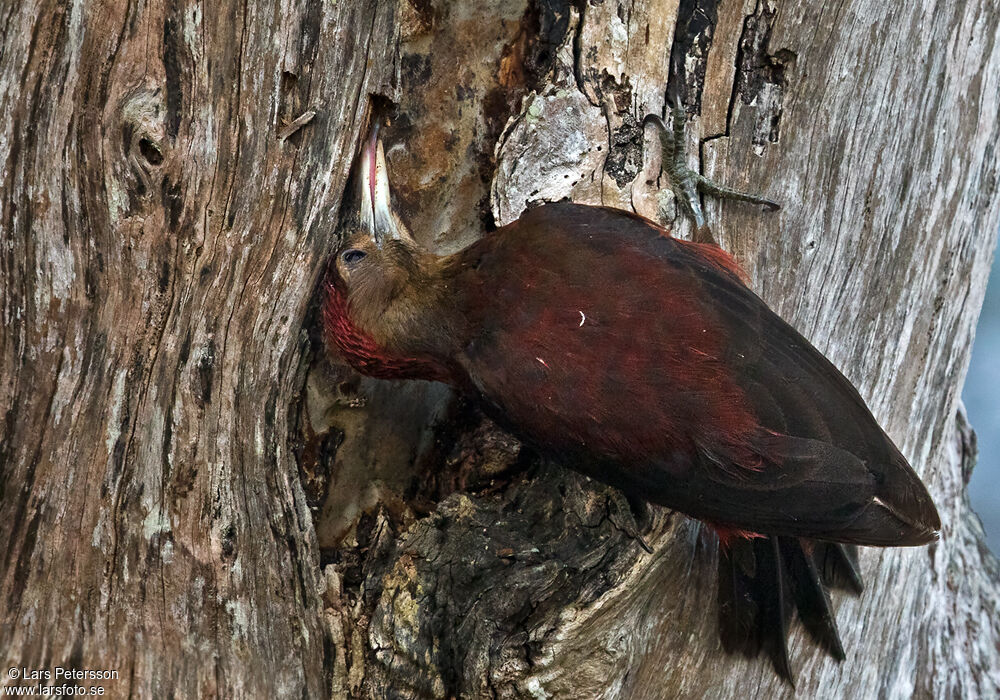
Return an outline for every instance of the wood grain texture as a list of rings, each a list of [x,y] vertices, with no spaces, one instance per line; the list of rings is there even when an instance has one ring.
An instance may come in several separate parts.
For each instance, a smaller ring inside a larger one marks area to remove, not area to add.
[[[761,191],[784,204],[781,214],[771,215],[745,205],[706,201],[716,236],[748,269],[760,294],[843,369],[931,487],[946,522],[940,543],[928,549],[864,553],[868,589],[860,600],[840,600],[839,619],[849,659],[838,666],[796,632],[793,654],[802,670],[798,689],[807,696],[988,696],[1000,691],[1000,602],[996,562],[976,536],[980,532],[964,498],[956,407],[989,268],[998,224],[997,157],[1000,47],[997,42],[999,17],[981,2],[888,6],[857,1],[819,8],[813,3],[719,3],[707,61],[701,111],[688,124],[693,166],[727,184]],[[617,679],[619,691],[590,690],[602,697],[739,696],[749,688],[766,697],[789,695],[765,664],[715,656],[711,552],[701,551],[692,524],[669,536],[649,562],[631,573],[660,579],[641,605],[632,603],[636,593],[626,584],[566,624],[532,678],[555,697],[576,687],[583,666],[595,666],[594,679]],[[504,192],[500,221],[512,220],[531,196],[518,183],[498,180],[494,190]],[[501,145],[500,174],[506,153],[518,154],[523,138],[515,125]],[[658,18],[670,8],[617,2]],[[576,197],[579,201],[618,204],[615,198]],[[570,118],[585,126],[593,117],[582,113]],[[544,152],[536,158],[543,169],[550,160]],[[623,630],[617,639],[604,625]]]
[[[499,140],[491,203],[497,224],[508,223],[534,202],[563,199],[631,208],[689,235],[691,225],[677,217],[648,137],[637,128],[646,111],[662,111],[667,84],[674,80],[687,108],[690,163],[726,184],[760,191],[784,204],[776,216],[742,204],[706,202],[715,234],[749,271],[756,290],[843,369],[931,487],[945,521],[941,542],[929,548],[864,552],[862,563],[868,586],[860,600],[838,595],[835,606],[849,659],[839,665],[794,629],[791,654],[799,672],[798,693],[806,697],[988,697],[1000,692],[999,570],[962,495],[972,457],[957,403],[996,236],[1000,199],[996,188],[1000,50],[996,41],[999,18],[982,2],[919,3],[897,8],[856,0],[832,6],[790,2],[603,2],[576,7],[551,73],[528,94]],[[766,661],[722,655],[716,633],[714,538],[691,521],[661,510],[650,512],[643,535],[656,551],[646,555],[629,535],[631,526],[610,491],[548,465],[502,491],[450,497],[434,513],[364,545],[380,553],[362,567],[361,607],[372,610],[367,641],[373,649],[359,691],[364,695],[499,697],[792,697]],[[683,51],[681,74],[671,70],[671,51]],[[383,513],[380,529],[390,529],[392,518]]]
[[[663,112],[667,85],[675,83],[687,106],[690,164],[728,184],[761,191],[784,204],[780,214],[706,200],[715,235],[746,267],[758,292],[845,371],[931,488],[945,523],[941,541],[928,549],[864,552],[865,594],[835,600],[848,660],[837,665],[795,629],[792,650],[801,697],[989,697],[1000,692],[1000,569],[963,494],[975,453],[958,401],[999,220],[1000,18],[987,0],[816,3],[800,0],[417,1],[238,4],[161,0],[143,4],[24,2],[0,7],[0,303],[4,322],[0,337],[0,655],[8,666],[118,668],[124,680],[104,684],[113,696],[625,698],[792,696],[765,660],[726,657],[715,633],[715,538],[679,514],[627,505],[613,490],[541,461],[441,389],[362,382],[321,358],[309,308],[332,241],[340,195],[372,93],[397,105],[385,137],[392,181],[419,240],[445,251],[516,217],[531,202],[566,198],[633,209],[689,235],[662,177],[652,140],[639,126],[647,111]],[[285,127],[310,110],[317,115],[294,131]],[[637,528],[655,552],[646,553],[634,537]]]
[[[526,0],[506,0],[487,3],[421,2],[407,0],[400,3],[399,81],[395,102],[382,132],[397,206],[421,244],[440,253],[458,250],[477,238],[492,219],[488,190],[495,167],[494,148],[505,123],[518,107],[529,83],[546,73],[554,58],[546,36],[565,31],[569,18],[568,3],[554,3],[544,10],[531,7]],[[338,446],[332,465],[319,454],[302,461],[312,470],[329,473],[328,479],[316,479],[317,535],[325,553],[351,538],[362,513],[381,500],[398,500],[421,475],[421,465],[432,456],[433,427],[447,411],[452,393],[443,386],[419,382],[396,384],[367,380],[349,381],[350,401],[329,390],[331,376],[348,377],[354,372],[316,351],[307,382],[316,399],[305,411],[310,428],[307,445],[330,443],[329,435],[342,435],[347,444]]]
[[[0,44],[0,225],[2,229],[0,371],[0,551],[0,656],[7,666],[117,669],[121,678],[104,685],[112,697],[320,697],[329,688],[315,538],[289,446],[289,409],[302,389],[300,327],[331,241],[339,198],[371,92],[392,93],[396,36],[393,3],[371,2],[235,4],[172,1],[144,3],[5,3]],[[317,113],[311,122],[282,140],[282,127],[309,109]]]

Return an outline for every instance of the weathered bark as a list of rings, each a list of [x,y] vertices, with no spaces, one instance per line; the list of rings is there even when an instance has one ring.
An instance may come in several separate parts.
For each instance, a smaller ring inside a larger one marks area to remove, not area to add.
[[[302,384],[302,322],[330,246],[339,198],[371,92],[390,92],[397,32],[394,3],[373,1],[244,3],[13,2],[0,8],[0,205],[2,294],[0,473],[0,656],[8,666],[44,669],[64,666],[118,670],[121,679],[103,684],[113,696],[206,697],[322,696],[328,689],[329,654],[322,616],[317,548],[289,439]],[[316,118],[289,136],[283,126],[310,109]]]
[[[894,4],[852,0],[830,8],[806,0],[537,2],[278,3],[271,7],[173,1],[133,7],[24,3],[6,8],[0,46],[0,221],[3,228],[0,423],[0,654],[9,666],[119,669],[122,679],[102,683],[112,695],[253,696],[745,697],[791,695],[766,662],[722,655],[715,630],[714,539],[691,521],[658,508],[637,516],[651,555],[631,536],[633,513],[611,490],[536,459],[435,384],[361,381],[322,357],[310,304],[330,246],[344,179],[372,92],[397,104],[386,139],[392,179],[419,240],[442,251],[456,248],[534,202],[564,197],[628,208],[671,224],[674,211],[639,125],[646,112],[662,112],[667,82],[675,83],[688,108],[692,162],[722,182],[762,191],[785,205],[778,215],[743,205],[706,202],[715,235],[748,269],[757,291],[844,370],[928,483],[945,519],[942,540],[928,549],[865,552],[866,594],[836,599],[848,660],[837,665],[796,630],[792,652],[804,696],[988,696],[1000,688],[1000,572],[963,497],[973,450],[956,406],[999,220],[1000,19],[986,0]],[[290,135],[284,126],[310,109],[317,115]]]
[[[941,543],[926,549],[864,552],[867,590],[860,600],[838,595],[839,621],[850,658],[838,665],[796,630],[792,643],[801,692],[831,696],[990,695],[1000,688],[1000,574],[964,501],[964,475],[972,458],[956,419],[957,401],[998,224],[996,116],[1000,103],[998,21],[981,2],[894,7],[858,0],[838,8],[817,9],[814,3],[608,2],[579,5],[532,4],[558,48],[548,72],[526,58],[528,92],[496,144],[490,195],[494,223],[507,223],[534,201],[571,199],[632,209],[670,225],[675,214],[649,133],[644,154],[641,117],[663,109],[667,84],[674,84],[688,109],[691,162],[724,183],[762,191],[785,205],[777,216],[746,205],[707,203],[715,234],[748,270],[761,294],[843,368],[930,485],[946,521]],[[518,471],[529,459],[512,451],[481,458],[483,440],[466,436],[429,459],[432,477],[464,481],[465,492],[447,497],[428,518],[386,507],[359,524],[357,545],[332,554],[340,599],[344,627],[354,627],[370,651],[354,681],[364,696],[493,695],[504,697],[743,697],[749,687],[764,697],[790,695],[765,659],[743,660],[722,655],[715,630],[715,539],[689,520],[657,509],[643,525],[656,554],[646,555],[628,534],[629,518],[609,491],[553,465]],[[391,170],[411,209],[421,209],[420,194],[469,191],[469,178],[455,167],[429,187],[413,165],[420,129],[389,130]],[[482,113],[448,114],[411,100],[399,108],[410,124],[429,114],[432,133],[456,129],[451,153],[494,153],[489,134],[467,135]],[[435,60],[434,37],[456,32],[454,15],[438,13],[428,39],[404,44],[404,65]],[[467,234],[466,218],[444,216],[434,222],[445,234],[417,227],[427,243],[447,246]],[[424,83],[452,86],[457,72],[447,62],[420,75]],[[464,82],[459,68],[457,93],[481,97],[491,86]],[[477,43],[462,65],[496,59]],[[437,482],[430,490],[440,497],[453,485]],[[688,235],[689,223],[678,220],[675,233]]]

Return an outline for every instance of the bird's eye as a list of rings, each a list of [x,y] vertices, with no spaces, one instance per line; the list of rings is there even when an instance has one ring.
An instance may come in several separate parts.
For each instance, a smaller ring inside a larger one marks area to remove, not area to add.
[[[364,251],[357,249],[349,249],[342,254],[342,259],[346,264],[351,265],[355,264],[367,256]]]

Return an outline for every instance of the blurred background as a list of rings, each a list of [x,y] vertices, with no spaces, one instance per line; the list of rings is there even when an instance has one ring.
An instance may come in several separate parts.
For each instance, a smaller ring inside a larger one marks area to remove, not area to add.
[[[973,508],[980,517],[986,530],[988,543],[994,553],[1000,554],[1000,365],[997,361],[1000,348],[1000,265],[994,263],[974,343],[970,366],[963,393],[969,419],[978,436],[979,458],[969,485],[969,492]]]

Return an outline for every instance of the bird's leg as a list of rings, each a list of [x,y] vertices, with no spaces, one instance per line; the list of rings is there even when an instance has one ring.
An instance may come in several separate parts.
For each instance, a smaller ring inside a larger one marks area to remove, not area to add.
[[[685,156],[685,114],[680,104],[675,102],[671,106],[672,129],[668,129],[662,118],[654,114],[647,115],[642,124],[652,123],[658,128],[662,151],[662,168],[666,173],[676,200],[683,211],[693,219],[698,232],[711,240],[711,235],[701,205],[700,196],[702,192],[722,198],[761,204],[772,211],[780,209],[780,205],[773,201],[753,194],[743,192],[714,182],[700,173],[688,167]]]
[[[642,537],[639,523],[635,515],[635,508],[645,509],[645,504],[641,502],[633,504],[627,496],[617,489],[611,488],[609,492],[609,502],[613,509],[609,514],[609,518],[613,524],[628,536],[637,541],[648,554],[654,552]]]

